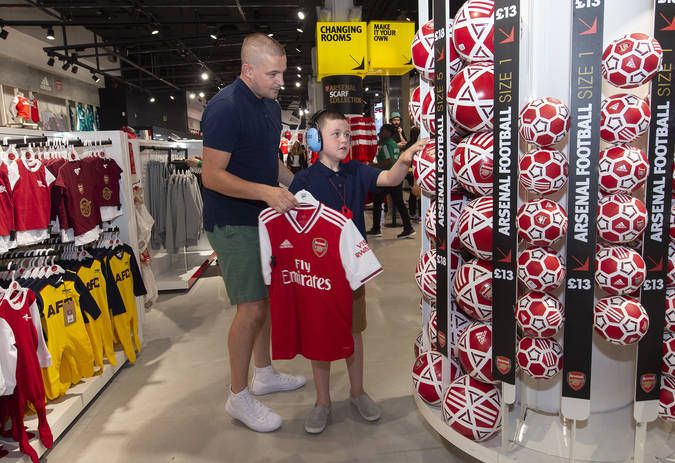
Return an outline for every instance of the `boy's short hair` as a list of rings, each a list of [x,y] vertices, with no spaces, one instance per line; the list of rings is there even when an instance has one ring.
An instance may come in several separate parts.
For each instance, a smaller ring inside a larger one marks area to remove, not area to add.
[[[380,132],[384,130],[385,130],[391,134],[392,135],[394,135],[396,133],[396,129],[394,125],[386,123],[381,126]]]
[[[324,110],[315,114],[312,118],[315,124],[319,131],[321,131],[326,121],[331,120],[343,120],[348,121],[345,115],[340,112],[332,110]]]

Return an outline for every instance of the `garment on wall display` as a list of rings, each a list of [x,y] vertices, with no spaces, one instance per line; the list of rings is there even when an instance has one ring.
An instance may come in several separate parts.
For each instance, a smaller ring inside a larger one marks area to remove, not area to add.
[[[189,173],[175,173],[170,175],[166,193],[166,220],[165,247],[170,254],[177,254],[180,248],[197,245],[202,229],[202,215],[203,207],[201,195],[195,175]]]
[[[314,204],[303,204],[283,215],[270,208],[263,210],[259,217],[259,229],[262,267],[265,283],[270,285],[270,308],[272,327],[272,351],[274,359],[290,359],[299,354],[311,360],[330,361],[348,357],[353,353],[352,320],[352,292],[382,272],[382,267],[365,240],[352,221],[340,213],[313,200]],[[331,332],[330,339],[317,334]]]

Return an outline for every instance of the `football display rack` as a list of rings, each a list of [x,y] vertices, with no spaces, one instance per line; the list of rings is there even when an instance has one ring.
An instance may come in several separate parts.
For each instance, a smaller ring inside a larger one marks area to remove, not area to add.
[[[674,151],[675,110],[672,106],[675,33],[675,2],[670,0],[494,0],[494,108],[492,302],[492,372],[500,392],[501,432],[482,442],[470,440],[449,425],[442,406],[426,404],[413,385],[413,396],[422,416],[447,441],[478,460],[488,462],[555,462],[566,461],[633,462],[675,461],[675,424],[658,418],[660,376],[666,292],[672,173]],[[518,136],[518,113],[529,101],[554,96],[570,108],[571,132],[554,147],[569,161],[569,181],[563,189],[546,197],[566,211],[570,222],[565,236],[553,248],[567,266],[562,285],[551,292],[565,307],[564,327],[554,338],[563,348],[563,369],[550,379],[535,379],[517,370],[518,336],[515,311],[519,297],[528,292],[518,280],[517,257],[528,245],[518,239],[516,212],[521,205],[541,197],[525,190],[519,183],[519,159],[534,148]],[[630,143],[648,154],[650,170],[644,185],[630,194],[646,205],[647,224],[640,252],[646,263],[646,278],[638,297],[650,318],[649,328],[640,342],[627,345],[610,344],[593,329],[594,306],[608,294],[596,284],[596,233],[600,151],[610,147],[600,136],[601,101],[622,92],[645,98],[651,108],[650,132]],[[436,325],[430,326],[432,308],[425,299],[422,303],[422,332],[417,347],[426,350],[433,348],[442,354],[442,399],[448,389],[458,336],[452,278],[458,266],[450,256],[457,228],[453,220],[452,120],[438,100],[447,94],[452,75],[448,33],[449,13],[465,0],[433,1],[420,0],[418,10],[420,27],[433,17],[435,32],[435,81],[421,80],[419,102],[432,91],[436,100],[436,238],[434,243],[423,233],[421,255],[436,248]],[[636,31],[656,37],[663,47],[663,65],[650,84],[627,89],[615,88],[600,73],[603,49],[614,40]],[[422,213],[424,218],[433,198],[422,195]],[[423,126],[422,136],[429,136]]]
[[[73,146],[101,146],[107,156],[115,160],[123,171],[120,186],[120,198],[123,214],[113,220],[107,231],[116,231],[120,239],[131,246],[138,260],[138,244],[137,227],[131,187],[132,183],[127,133],[120,131],[79,132],[44,132],[37,138],[34,130],[6,128],[0,128],[0,142],[7,142],[15,146],[27,145],[31,143],[37,146],[50,140],[66,140]],[[122,351],[116,351],[117,365],[113,366],[107,363],[100,375],[85,379],[80,383],[70,388],[66,395],[55,401],[47,401],[47,412],[48,420],[55,442],[54,446],[58,445],[59,439],[87,409],[91,403],[104,393],[105,388],[126,364],[127,360]],[[30,458],[19,451],[17,443],[10,439],[2,439],[0,444],[11,453],[1,459],[2,463],[31,462]],[[142,325],[145,314],[142,297],[135,297],[139,320],[138,328],[141,341],[143,341]],[[44,447],[37,437],[29,441],[40,458],[46,461],[49,450]],[[25,417],[25,424],[29,431],[37,431],[37,417],[33,415]]]

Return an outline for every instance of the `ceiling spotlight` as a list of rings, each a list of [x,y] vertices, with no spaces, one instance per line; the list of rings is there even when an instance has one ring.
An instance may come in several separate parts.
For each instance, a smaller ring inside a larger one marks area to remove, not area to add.
[[[296,81],[295,84],[295,86],[299,88],[300,86],[301,88],[301,83],[298,81]]]
[[[65,71],[70,67],[70,63],[67,61],[62,65],[62,69]]]
[[[200,98],[204,98],[205,97],[205,93],[203,92],[199,92],[199,96]]]
[[[379,97],[379,93],[375,93],[375,97]]]
[[[207,72],[202,72],[202,80],[209,80],[209,73]]]
[[[281,90],[285,90],[285,86],[281,86],[280,88]]]
[[[159,33],[160,32],[158,27],[157,26],[153,26],[153,28],[151,32],[151,35],[158,35]]]
[[[73,65],[71,69],[71,71],[74,75],[75,74],[78,72],[78,67],[75,65]]]
[[[405,20],[409,22],[412,20],[408,17],[404,18],[407,19]]]
[[[297,74],[298,79],[299,78],[302,78],[301,74]]]
[[[297,66],[297,70],[299,71],[303,71],[302,70],[301,66]]]
[[[172,101],[175,100],[175,97],[172,95],[169,96],[169,97]]]
[[[3,27],[2,26],[0,33],[0,38],[3,39],[7,39],[7,38],[9,34],[7,30]]]
[[[269,37],[273,37],[274,35],[274,33],[270,33],[266,35]]]
[[[296,29],[299,33],[303,33],[303,29],[299,27],[296,28]]]
[[[48,26],[46,38],[51,41],[55,40],[54,31],[54,29],[50,26],[49,28]]]
[[[302,10],[298,11],[297,15],[300,20],[304,20],[305,18],[305,14]]]
[[[151,97],[149,100],[150,103],[154,103],[156,101],[155,97]]]
[[[299,53],[301,53],[301,50],[297,47],[294,49]]]
[[[210,33],[210,37],[214,40],[218,40],[218,36],[216,34],[212,33],[211,35]]]
[[[189,96],[190,99],[194,99],[196,98],[196,94],[194,93],[190,93]]]
[[[92,74],[92,80],[96,83],[98,83],[100,81],[100,77],[97,75],[93,73]]]
[[[369,87],[365,87],[365,91],[368,92],[369,91]]]
[[[48,62],[47,61],[48,66],[53,67],[55,63],[55,61],[54,57],[49,57]]]

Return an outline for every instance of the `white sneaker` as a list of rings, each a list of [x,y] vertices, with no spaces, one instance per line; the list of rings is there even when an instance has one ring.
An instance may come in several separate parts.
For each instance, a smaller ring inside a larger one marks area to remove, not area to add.
[[[276,392],[285,391],[289,391],[297,389],[306,384],[306,378],[302,376],[296,376],[280,373],[273,369],[271,365],[264,368],[255,368],[250,388],[251,393],[255,395],[263,395]]]
[[[236,394],[231,392],[225,407],[229,415],[245,424],[249,428],[258,432],[270,432],[274,431],[280,427],[282,423],[282,417],[250,395],[248,388],[247,388]]]

